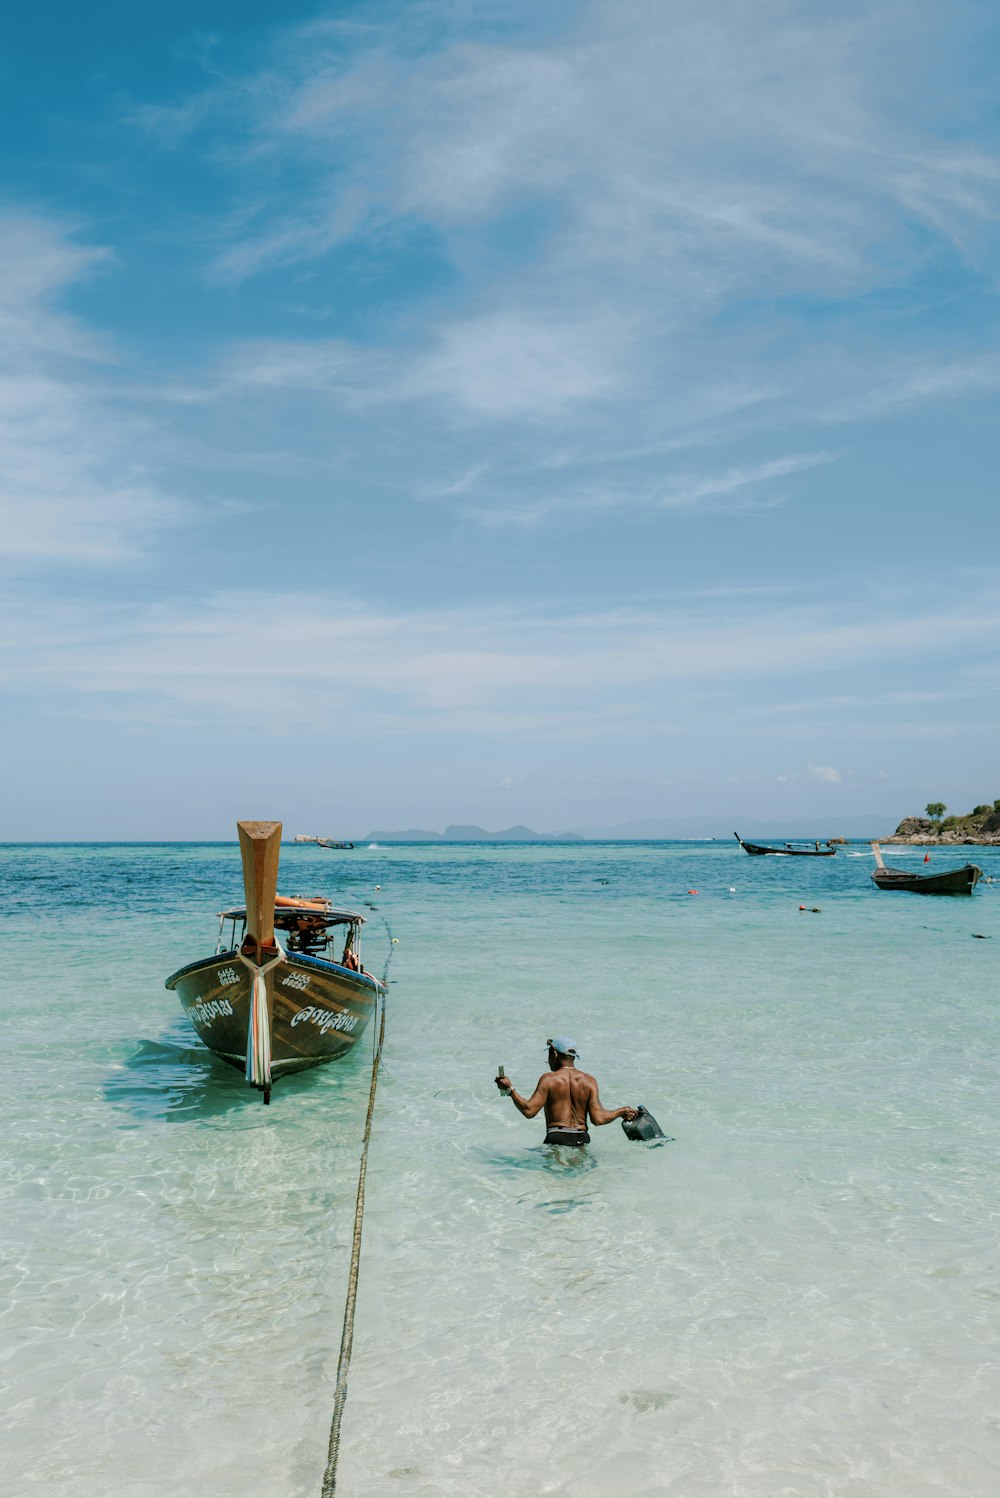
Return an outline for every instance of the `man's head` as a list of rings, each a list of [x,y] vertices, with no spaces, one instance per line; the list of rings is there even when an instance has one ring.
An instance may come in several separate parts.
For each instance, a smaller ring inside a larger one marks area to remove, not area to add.
[[[548,1039],[549,1065],[554,1068],[558,1065],[571,1065],[575,1064],[578,1052],[575,1042],[565,1035]]]

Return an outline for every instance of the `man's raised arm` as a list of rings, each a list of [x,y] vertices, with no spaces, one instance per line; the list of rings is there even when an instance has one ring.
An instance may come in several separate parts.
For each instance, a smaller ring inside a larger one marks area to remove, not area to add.
[[[588,1113],[591,1123],[597,1126],[602,1126],[621,1118],[632,1119],[636,1117],[636,1108],[625,1106],[612,1110],[605,1109],[600,1102],[598,1084],[594,1078],[588,1099]]]
[[[534,1092],[530,1098],[526,1099],[522,1098],[514,1088],[509,1078],[505,1077],[497,1077],[497,1085],[500,1090],[507,1093],[512,1099],[519,1112],[528,1119],[537,1115],[544,1106],[547,1095],[550,1078],[544,1075],[539,1081]]]

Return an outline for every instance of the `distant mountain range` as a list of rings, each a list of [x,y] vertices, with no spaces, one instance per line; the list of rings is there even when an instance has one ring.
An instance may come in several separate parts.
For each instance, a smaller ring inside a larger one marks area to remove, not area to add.
[[[521,824],[492,832],[476,825],[451,824],[442,832],[415,828],[393,831],[378,828],[356,842],[512,842],[606,840],[657,840],[705,838],[732,839],[734,830],[754,840],[771,838],[781,840],[841,837],[864,839],[885,837],[894,829],[899,817],[820,815],[783,822],[737,818],[734,824],[707,816],[676,819],[651,819],[630,821],[604,827],[590,826],[553,833],[541,833]]]

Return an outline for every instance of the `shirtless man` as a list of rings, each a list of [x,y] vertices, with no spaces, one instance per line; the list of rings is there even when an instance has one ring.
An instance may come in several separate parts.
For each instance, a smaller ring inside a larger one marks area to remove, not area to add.
[[[544,1108],[547,1130],[544,1144],[583,1145],[591,1143],[586,1124],[601,1126],[620,1118],[634,1119],[637,1110],[628,1106],[608,1111],[601,1105],[596,1078],[576,1068],[577,1047],[568,1037],[557,1037],[547,1042],[549,1071],[540,1078],[531,1097],[526,1100],[518,1094],[509,1078],[502,1076],[496,1079],[497,1087],[510,1096],[520,1113],[527,1118],[532,1118]]]

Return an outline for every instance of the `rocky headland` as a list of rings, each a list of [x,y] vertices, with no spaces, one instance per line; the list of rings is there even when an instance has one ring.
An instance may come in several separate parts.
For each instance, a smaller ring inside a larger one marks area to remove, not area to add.
[[[892,836],[882,839],[885,844],[932,845],[1000,845],[1000,799],[991,805],[980,805],[966,815],[929,817],[912,816],[903,819]]]

